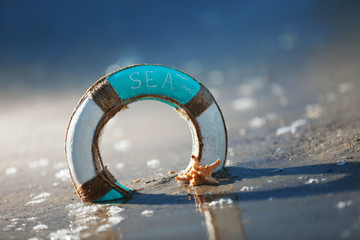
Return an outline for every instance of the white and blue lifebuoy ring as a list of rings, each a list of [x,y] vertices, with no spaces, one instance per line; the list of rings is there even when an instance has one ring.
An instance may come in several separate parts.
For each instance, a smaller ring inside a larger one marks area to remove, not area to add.
[[[176,69],[157,65],[134,65],[112,73],[98,80],[84,95],[73,112],[68,125],[65,142],[65,153],[70,172],[71,178],[77,193],[83,201],[101,202],[124,198],[131,195],[131,190],[117,182],[102,161],[99,148],[99,137],[103,128],[109,120],[121,110],[125,109],[127,105],[140,100],[157,100],[168,104],[175,108],[184,118],[188,123],[191,132],[193,144],[192,155],[196,156],[202,164],[206,165],[220,159],[221,163],[217,170],[221,169],[225,165],[227,150],[227,136],[225,123],[220,109],[210,92],[200,83],[190,76]]]

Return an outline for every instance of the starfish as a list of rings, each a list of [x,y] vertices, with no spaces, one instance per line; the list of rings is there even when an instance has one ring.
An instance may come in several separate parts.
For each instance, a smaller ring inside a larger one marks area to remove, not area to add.
[[[193,186],[197,186],[205,184],[210,185],[216,185],[219,183],[216,179],[212,177],[212,174],[216,168],[220,165],[220,159],[209,165],[203,166],[199,161],[193,154],[192,157],[192,162],[193,164],[190,169],[189,168],[186,172],[179,174],[180,175],[176,177],[176,180],[183,182],[188,183]]]

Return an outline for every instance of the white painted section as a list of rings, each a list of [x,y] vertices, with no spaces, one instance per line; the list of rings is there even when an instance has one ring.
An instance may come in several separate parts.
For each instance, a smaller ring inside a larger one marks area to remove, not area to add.
[[[187,123],[191,133],[192,139],[192,155],[197,156],[199,155],[199,142],[195,127],[192,121],[190,119],[186,121],[188,122]],[[190,160],[192,159],[190,155]],[[191,163],[190,161],[189,165]]]
[[[202,159],[200,161],[203,165],[207,165],[213,163],[218,159],[222,162],[216,170],[216,171],[222,168],[225,162],[226,154],[226,134],[224,125],[221,114],[216,104],[212,103],[210,107],[197,118],[197,122],[198,122],[200,129],[202,135],[203,147]]]
[[[198,137],[194,123],[191,120],[187,114],[184,110],[185,109],[178,108],[180,109],[175,109],[179,114],[187,123],[191,133],[192,139],[192,153],[191,155],[198,156],[199,154],[199,142]],[[192,158],[190,155],[189,161],[189,163],[186,169],[186,172],[192,165]]]
[[[83,184],[97,175],[95,167],[93,163],[92,146],[93,137],[96,127],[103,115],[103,112],[92,99],[87,96],[80,104],[72,118],[68,129],[66,145],[66,151],[69,167],[74,181],[77,186]]]

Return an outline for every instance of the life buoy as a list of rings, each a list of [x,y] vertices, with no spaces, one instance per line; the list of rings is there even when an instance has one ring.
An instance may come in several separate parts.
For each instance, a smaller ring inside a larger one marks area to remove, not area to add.
[[[192,153],[203,164],[209,164],[220,158],[221,163],[216,171],[222,168],[225,164],[227,151],[227,133],[222,113],[214,98],[207,88],[190,76],[181,71],[172,68],[156,65],[135,65],[121,69],[102,78],[92,85],[79,102],[72,114],[68,124],[65,142],[65,153],[72,181],[78,195],[83,201],[102,202],[128,197],[133,193],[130,189],[120,184],[103,163],[99,147],[99,137],[106,123],[121,110],[126,109],[127,105],[142,100],[157,100],[169,104],[179,112],[187,122],[191,132],[193,144]]]

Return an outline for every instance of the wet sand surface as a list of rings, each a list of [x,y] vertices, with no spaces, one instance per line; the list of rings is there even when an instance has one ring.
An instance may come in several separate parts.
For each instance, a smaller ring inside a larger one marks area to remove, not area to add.
[[[64,158],[64,136],[68,118],[82,93],[75,91],[64,93],[30,95],[14,101],[9,95],[2,103],[1,123],[4,127],[1,140],[2,145],[0,170],[1,192],[1,239],[51,238],[56,239],[75,238],[146,239],[190,238],[207,239],[334,239],[344,238],[357,239],[360,235],[360,160],[360,113],[358,109],[360,84],[357,75],[344,81],[336,78],[332,81],[326,81],[326,87],[316,88],[323,83],[318,78],[299,87],[293,82],[290,89],[284,84],[271,82],[267,77],[237,85],[237,89],[253,89],[247,98],[256,101],[256,105],[250,105],[241,97],[227,89],[218,88],[218,94],[229,92],[228,96],[218,97],[228,126],[229,140],[228,159],[224,171],[218,174],[220,185],[194,187],[177,183],[174,172],[186,168],[191,150],[191,136],[186,124],[175,111],[165,104],[150,101],[131,104],[130,109],[118,114],[106,127],[102,143],[102,156],[119,181],[137,191],[133,199],[126,203],[100,204],[81,203],[74,192]],[[327,72],[336,74],[339,66],[333,66]],[[286,99],[287,103],[281,105],[281,99]]]
[[[250,5],[211,7],[203,14],[200,4],[194,4],[194,13],[188,11],[190,24],[181,41],[168,37],[167,45],[159,46],[153,41],[133,41],[133,45],[126,45],[120,52],[120,60],[111,64],[102,59],[119,57],[119,52],[113,48],[117,43],[102,43],[99,52],[88,53],[95,43],[89,40],[83,51],[68,50],[58,42],[59,50],[47,49],[50,61],[46,63],[33,60],[46,56],[28,53],[30,62],[14,63],[18,52],[8,47],[3,56],[9,56],[0,68],[0,123],[2,127],[0,138],[0,239],[259,239],[360,239],[360,56],[359,52],[358,15],[334,4],[324,10],[329,15],[322,16],[323,7],[307,12],[312,18],[304,20],[303,13],[296,13],[291,26],[281,17],[269,15],[269,26],[260,24],[245,14]],[[171,107],[159,102],[152,101],[133,103],[129,109],[116,115],[105,128],[102,138],[101,152],[104,162],[120,183],[138,192],[126,203],[115,202],[107,204],[82,203],[75,193],[65,161],[64,142],[67,123],[75,106],[88,87],[107,72],[123,65],[128,56],[132,63],[152,62],[175,67],[193,75],[211,90],[223,112],[228,132],[228,154],[225,169],[216,175],[220,182],[219,186],[204,186],[192,187],[175,181],[176,174],[186,167],[191,157],[191,135],[186,123]],[[234,9],[244,9],[242,18],[253,20],[248,37],[233,31],[237,25],[231,25],[238,15]],[[78,41],[84,41],[93,33],[85,29]],[[175,34],[164,34],[159,37],[179,36]],[[199,25],[199,29],[190,27],[194,22]],[[52,61],[53,56],[66,56]],[[150,34],[145,31],[135,37]],[[1,28],[10,37],[9,30]]]

